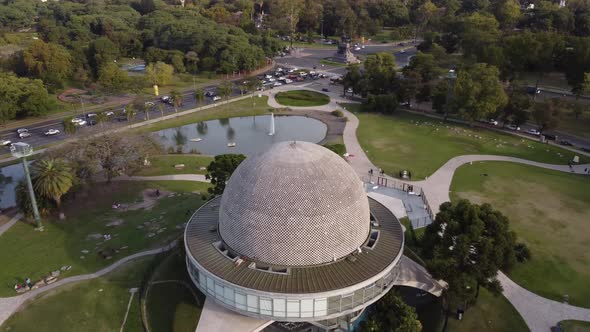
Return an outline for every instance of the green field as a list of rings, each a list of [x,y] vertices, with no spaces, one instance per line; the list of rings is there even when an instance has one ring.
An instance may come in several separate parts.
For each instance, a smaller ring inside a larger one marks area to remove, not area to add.
[[[63,266],[72,265],[71,269],[60,277],[93,272],[133,253],[167,244],[177,238],[182,232],[182,225],[203,202],[200,195],[191,192],[205,192],[209,184],[198,182],[172,181],[163,182],[117,182],[110,184],[101,183],[95,184],[86,191],[78,192],[75,199],[64,201],[64,209],[67,219],[62,221],[48,217],[44,219],[45,231],[41,232],[34,231],[32,226],[23,222],[17,223],[0,237],[0,296],[15,296],[14,285],[30,277],[34,283],[50,272],[58,269]],[[104,258],[98,253],[103,250],[119,250],[107,254],[113,258]],[[115,210],[111,206],[114,202],[123,204],[124,208]],[[104,241],[101,234],[110,234],[112,239]],[[157,187],[161,192],[159,199],[154,198]]]
[[[590,322],[579,321],[573,320],[568,320],[564,321],[561,321],[560,324],[564,332],[590,332]]]
[[[319,106],[328,104],[330,102],[330,98],[326,95],[318,92],[306,90],[292,90],[290,91],[280,92],[276,94],[275,98],[278,103],[282,105],[289,106],[309,107],[310,106]]]
[[[148,320],[150,327],[150,331],[157,332],[190,332],[195,331],[200,315],[205,298],[193,285],[187,272],[184,257],[178,249],[174,253],[165,258],[155,271],[147,294],[146,303]]]
[[[150,157],[151,166],[144,168],[135,175],[144,176],[170,175],[173,174],[205,174],[207,170],[201,170],[200,167],[207,167],[214,157],[209,156],[189,154],[169,154],[165,155],[161,155]],[[175,168],[174,166],[179,164],[184,164],[185,168],[179,169]]]
[[[55,290],[42,295],[37,299],[9,318],[2,326],[2,331],[23,332],[35,331],[90,332],[120,331],[131,295],[128,289],[139,287],[143,275],[149,263],[150,258],[143,258],[127,264],[103,277],[96,279],[63,286]],[[133,297],[123,332],[129,332],[143,331],[139,306],[138,294],[136,292]]]
[[[465,313],[461,322],[453,317],[449,317],[447,332],[471,332],[476,331],[481,332],[485,331],[496,332],[510,332],[529,331],[528,327],[516,310],[503,295],[495,296],[484,288],[481,288],[479,296],[476,305],[468,308]]]
[[[386,115],[370,113],[355,113],[360,122],[357,134],[360,143],[371,161],[376,165],[384,169],[386,173],[395,175],[401,170],[411,170],[413,179],[418,180],[430,175],[450,159],[456,156],[471,154],[486,154],[511,156],[546,163],[565,164],[572,159],[575,153],[556,147],[511,135],[478,128],[474,128],[450,123],[446,124],[439,120],[400,111],[393,115]],[[581,163],[590,162],[589,158],[581,156]],[[353,106],[349,104],[347,108],[354,110]]]
[[[587,283],[590,278],[590,254],[587,249],[590,237],[590,177],[571,174],[522,165],[503,162],[479,162],[472,165],[464,165],[457,170],[451,186],[451,199],[466,198],[476,203],[488,203],[509,217],[512,229],[516,232],[520,240],[528,244],[533,258],[526,263],[517,265],[512,271],[508,271],[509,278],[536,294],[562,302],[565,294],[569,296],[569,303],[579,306],[590,307],[590,288]]]

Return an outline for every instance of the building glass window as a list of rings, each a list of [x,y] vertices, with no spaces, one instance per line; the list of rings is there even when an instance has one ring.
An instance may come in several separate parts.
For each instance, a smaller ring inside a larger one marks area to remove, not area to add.
[[[215,297],[220,300],[223,300],[224,291],[223,290],[223,286],[217,283],[215,285]]]
[[[323,316],[327,315],[327,300],[326,298],[322,298],[320,299],[315,299],[314,312],[314,316],[317,317]]]
[[[235,298],[236,308],[240,309],[241,310],[246,310],[246,298],[245,294],[240,293],[236,292],[235,294]]]
[[[287,300],[287,317],[300,317],[300,305],[299,300]]]
[[[285,317],[286,315],[286,300],[284,299],[273,299],[273,316],[280,317]]]
[[[234,305],[234,292],[233,288],[228,287],[224,287],[224,299],[223,301],[227,304]]]
[[[272,310],[272,300],[268,298],[262,298],[261,296],[260,301],[260,314],[264,315],[268,315],[271,316],[273,311]]]
[[[314,305],[313,299],[302,299],[301,302],[300,307],[301,305],[301,317],[313,317],[314,311],[313,303]]]
[[[248,294],[247,297],[247,310],[250,312],[258,312],[258,296]]]
[[[214,295],[215,294],[214,290],[214,286],[215,284],[213,279],[209,277],[207,277],[207,290],[210,294]]]

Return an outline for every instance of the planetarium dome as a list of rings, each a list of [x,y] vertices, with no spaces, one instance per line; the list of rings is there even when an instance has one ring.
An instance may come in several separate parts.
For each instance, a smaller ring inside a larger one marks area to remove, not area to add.
[[[219,233],[224,243],[235,252],[250,259],[270,264],[284,266],[306,266],[333,262],[358,250],[368,238],[370,230],[370,217],[369,202],[361,181],[350,165],[338,155],[320,145],[304,142],[283,142],[273,145],[267,152],[246,159],[235,171],[228,182],[221,200],[219,211]]]

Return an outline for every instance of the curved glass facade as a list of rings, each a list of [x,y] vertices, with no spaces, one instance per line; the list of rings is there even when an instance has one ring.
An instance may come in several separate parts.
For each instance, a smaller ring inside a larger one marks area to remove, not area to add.
[[[399,261],[399,256],[394,265],[379,278],[370,283],[322,293],[312,294],[288,294],[264,292],[245,288],[226,282],[201,268],[187,255],[187,267],[192,280],[199,289],[206,295],[216,299],[219,303],[232,310],[251,317],[280,321],[313,321],[331,319],[363,309],[384,295],[392,287],[394,282],[400,274]]]

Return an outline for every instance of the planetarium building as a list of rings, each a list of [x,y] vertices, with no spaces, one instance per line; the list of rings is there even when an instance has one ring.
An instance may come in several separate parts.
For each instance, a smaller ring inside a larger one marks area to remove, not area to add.
[[[353,321],[365,308],[389,292],[399,274],[399,263],[403,249],[403,231],[397,219],[387,208],[367,196],[362,182],[347,162],[333,152],[319,145],[303,142],[284,142],[273,145],[267,152],[246,159],[233,173],[222,196],[214,198],[200,208],[191,218],[186,227],[185,242],[189,274],[197,287],[217,304],[245,316],[281,322],[307,322],[319,327],[328,329],[336,327],[342,320]]]

